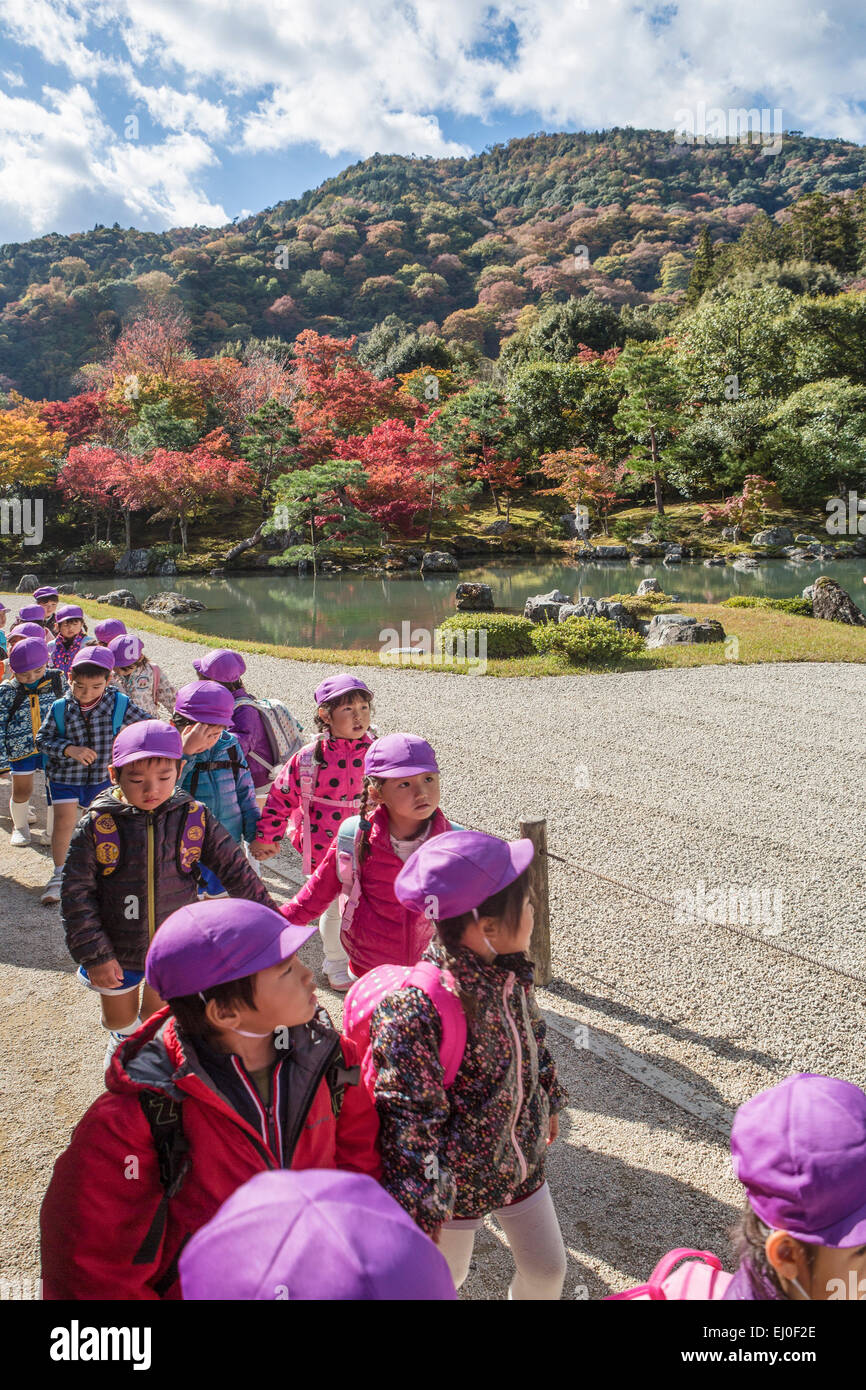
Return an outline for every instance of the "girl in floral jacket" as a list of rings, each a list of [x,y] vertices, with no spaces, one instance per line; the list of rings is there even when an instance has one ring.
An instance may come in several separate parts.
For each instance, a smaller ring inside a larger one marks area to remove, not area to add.
[[[94,639],[88,636],[84,613],[80,606],[71,604],[59,607],[56,612],[57,634],[55,639],[49,643],[50,665],[59,670],[67,677],[73,660],[84,645],[94,645]]]
[[[565,1248],[545,1175],[546,1148],[558,1133],[558,1113],[568,1101],[545,1041],[546,1028],[533,993],[533,967],[527,956],[534,918],[527,877],[534,847],[528,839],[510,843],[477,832],[456,830],[426,841],[409,860],[396,880],[395,892],[405,907],[435,912],[439,936],[423,956],[449,972],[466,1014],[468,1041],[454,1082],[445,1090],[441,1058],[442,1022],[436,1006],[422,989],[407,986],[384,997],[370,1019],[372,1060],[377,1072],[373,1091],[380,1120],[384,1186],[440,1245],[458,1289],[468,1273],[476,1232],[486,1214],[496,1214],[517,1264],[508,1297],[521,1300],[558,1300],[566,1272]]]
[[[158,666],[153,665],[144,654],[143,642],[137,635],[125,633],[112,638],[107,645],[116,659],[111,681],[136,704],[147,712],[150,718],[171,718],[174,711],[177,692]]]

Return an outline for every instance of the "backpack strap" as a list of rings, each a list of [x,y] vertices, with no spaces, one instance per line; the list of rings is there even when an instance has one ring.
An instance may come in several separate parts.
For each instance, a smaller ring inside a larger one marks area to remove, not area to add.
[[[159,666],[153,664],[152,668],[153,672],[153,699],[155,705],[158,701],[158,692],[161,679],[161,672]]]
[[[337,846],[337,869],[343,889],[341,915],[341,929],[348,929],[351,925],[361,895],[360,850],[364,832],[369,826],[369,822],[363,822],[359,816],[352,816],[343,821],[338,829]]]
[[[112,731],[113,737],[116,737],[122,726],[130,701],[128,696],[124,693],[118,691],[115,696],[115,700],[112,715]]]
[[[170,1200],[180,1189],[191,1166],[188,1141],[183,1130],[181,1107],[179,1103],[153,1091],[141,1091],[139,1101],[150,1129],[157,1157],[162,1195],[150,1226],[132,1262],[135,1265],[152,1263],[156,1259],[165,1230]]]
[[[230,744],[227,760],[221,760],[196,763],[190,785],[189,793],[193,798],[195,796],[201,772],[231,769],[236,787],[241,770],[237,749]]]
[[[193,800],[189,805],[178,845],[178,865],[182,873],[191,874],[195,872],[202,852],[206,828],[206,810],[203,804]]]
[[[318,739],[300,749],[298,756],[298,762],[302,815],[302,842],[303,872],[308,877],[312,871],[312,843],[310,813],[311,803],[315,790],[318,773],[318,766],[315,756],[319,743]]]
[[[101,866],[102,876],[107,876],[118,868],[120,860],[120,839],[115,818],[108,812],[101,812],[92,821],[96,861]]]
[[[52,706],[52,712],[55,724],[61,737],[66,738],[65,705],[65,697],[55,700]]]
[[[412,986],[419,988],[428,996],[439,1014],[442,1027],[442,1037],[440,1047],[440,1058],[443,1068],[443,1084],[446,1089],[453,1084],[464,1056],[468,1035],[466,1017],[460,1000],[456,982],[451,972],[438,966],[435,962],[422,960],[411,971],[404,983],[404,988]]]

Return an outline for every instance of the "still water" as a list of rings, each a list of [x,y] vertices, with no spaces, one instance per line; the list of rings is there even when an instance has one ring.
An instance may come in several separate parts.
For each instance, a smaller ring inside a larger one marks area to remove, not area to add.
[[[261,574],[207,578],[179,576],[138,579],[83,579],[78,587],[98,594],[127,586],[138,599],[169,588],[206,604],[206,611],[173,621],[222,638],[324,648],[379,648],[382,629],[409,626],[399,645],[408,645],[412,628],[431,630],[454,610],[454,590],[460,580],[489,583],[496,606],[521,612],[527,597],[557,588],[569,596],[603,597],[615,592],[634,592],[641,579],[655,574],[665,590],[687,601],[717,602],[733,595],[795,597],[822,572],[835,578],[866,612],[865,561],[798,563],[774,560],[747,574],[727,567],[706,568],[698,561],[665,568],[658,560],[637,566],[616,561],[583,566],[538,562],[494,565],[462,570],[460,574],[423,579],[416,575],[379,578],[352,572],[317,578]]]

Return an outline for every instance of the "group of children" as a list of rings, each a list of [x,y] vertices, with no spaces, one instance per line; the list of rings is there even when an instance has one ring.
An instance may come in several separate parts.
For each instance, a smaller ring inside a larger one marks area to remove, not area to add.
[[[175,692],[144,658],[139,638],[96,626],[96,644],[81,643],[67,664],[68,688],[56,695],[45,637],[10,633],[12,678],[0,688],[1,709],[27,702],[35,747],[28,755],[23,731],[10,749],[15,829],[24,825],[36,758],[43,757],[55,818],[52,846],[67,942],[82,984],[98,995],[109,1038],[105,1092],[87,1112],[55,1166],[41,1215],[44,1296],[55,1299],[256,1298],[453,1298],[468,1274],[477,1228],[494,1213],[514,1255],[513,1300],[559,1299],[566,1272],[566,1250],[546,1177],[546,1152],[566,1103],[533,991],[531,841],[508,842],[452,823],[440,809],[439,766],[431,745],[409,732],[375,736],[372,691],[348,672],[326,679],[313,692],[317,738],[275,759],[274,702],[256,701],[244,689],[242,655],[221,649],[193,663],[198,678]],[[742,1261],[725,1298],[825,1298],[834,1278],[866,1275],[866,1095],[850,1083],[801,1074],[751,1100],[737,1112],[731,1147],[749,1202],[740,1232]],[[307,878],[291,901],[278,907],[259,874],[288,831]],[[346,995],[342,1032],[318,1004],[313,973],[299,956],[318,919],[329,984]],[[84,633],[82,628],[55,637],[68,645]]]

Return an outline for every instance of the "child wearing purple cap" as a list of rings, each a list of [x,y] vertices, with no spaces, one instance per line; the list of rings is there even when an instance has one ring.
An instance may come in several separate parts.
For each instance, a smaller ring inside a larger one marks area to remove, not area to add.
[[[106,1092],[87,1111],[54,1169],[41,1212],[43,1289],[46,1300],[179,1299],[178,1258],[189,1238],[215,1216],[224,1202],[251,1178],[270,1170],[345,1169],[377,1178],[380,1171],[377,1112],[360,1080],[357,1049],[333,1029],[315,994],[313,974],[298,954],[311,929],[292,928],[265,903],[234,899],[190,904],[175,911],[160,925],[147,954],[146,976],[149,987],[169,1003],[117,1049],[106,1075]]]
[[[741,1264],[723,1295],[725,1300],[801,1300],[824,1301],[866,1299],[866,1094],[852,1082],[801,1072],[752,1098],[737,1109],[731,1132],[732,1166],[747,1195],[747,1207],[735,1234]]]
[[[107,647],[112,639],[127,632],[126,624],[121,620],[113,618],[98,620],[93,628],[96,641],[99,645]]]
[[[166,721],[145,720],[124,728],[115,738],[109,766],[110,786],[98,795],[74,831],[62,877],[61,910],[68,949],[79,967],[80,982],[100,994],[103,1026],[111,1032],[105,1065],[119,1042],[139,1026],[139,994],[148,944],[163,920],[180,906],[196,900],[199,871],[205,868],[220,874],[233,894],[276,906],[234,841],[206,807],[183,791],[179,781],[185,750],[181,733]],[[160,996],[144,984],[140,1016],[146,1018],[163,1005]],[[197,726],[186,729],[188,744]]]
[[[10,843],[14,847],[28,846],[31,840],[30,826],[36,819],[36,814],[29,801],[33,793],[35,773],[43,769],[43,758],[37,747],[37,735],[55,700],[63,696],[66,686],[63,674],[47,669],[48,649],[43,637],[23,636],[13,642],[9,658],[11,674],[0,686],[0,766],[10,765],[12,788],[9,811],[13,826]],[[51,811],[49,798],[49,821]]]
[[[333,895],[340,894],[341,940],[349,959],[347,974],[350,984],[379,964],[413,965],[420,959],[433,934],[433,925],[425,911],[408,908],[395,897],[394,884],[405,861],[427,840],[457,827],[440,810],[439,768],[431,745],[414,735],[395,733],[376,740],[366,751],[360,814],[343,820],[326,855],[308,882],[281,911],[293,922],[308,922]]]
[[[59,603],[59,597],[58,590],[51,586],[44,586],[35,590],[33,596],[34,600],[43,607],[45,615],[44,622],[46,629],[55,638],[58,630],[56,613]]]
[[[148,714],[108,684],[114,662],[110,650],[99,646],[83,647],[70,663],[69,688],[63,698],[56,700],[41,727],[36,739],[38,749],[43,755],[54,814],[51,842],[53,871],[41,898],[44,905],[60,902],[63,867],[73,830],[82,810],[110,785],[108,771],[112,743],[120,729],[138,720],[145,720]]]
[[[170,718],[174,711],[177,692],[160,667],[150,662],[145,653],[142,639],[136,635],[125,633],[114,637],[107,644],[115,659],[115,664],[112,674],[112,683],[148,714],[149,718]]]
[[[484,1217],[494,1213],[509,1242],[517,1269],[508,1294],[515,1300],[559,1300],[566,1271],[565,1249],[545,1175],[545,1150],[558,1134],[558,1113],[568,1101],[546,1043],[546,1028],[533,992],[533,967],[526,954],[535,920],[528,879],[533,847],[528,839],[510,843],[479,832],[457,831],[428,840],[407,862],[394,885],[398,899],[409,908],[434,915],[438,938],[423,956],[449,973],[466,1015],[467,1041],[455,1078],[446,1090],[440,1053],[442,1026],[437,1007],[422,989],[409,985],[383,997],[370,1017],[371,1055],[375,1070],[373,1090],[380,1119],[384,1186],[440,1245],[458,1289],[468,1273],[475,1237]]]
[[[61,671],[67,677],[73,660],[84,645],[95,645],[94,639],[86,635],[87,627],[83,611],[78,605],[65,605],[57,609],[56,618],[56,639],[49,645],[50,665]]]
[[[300,727],[281,702],[259,701],[249,694],[243,683],[246,664],[241,654],[231,649],[215,649],[192,663],[201,679],[220,683],[232,696],[235,706],[230,730],[236,737],[247,761],[256,791],[257,805],[262,809],[273,781],[282,769],[274,764],[275,757],[273,721],[277,718],[284,734],[290,730],[291,742],[282,741],[284,751],[297,749]]]
[[[341,823],[359,809],[364,777],[364,757],[374,737],[370,727],[374,699],[364,680],[346,673],[322,681],[314,693],[316,707],[315,723],[320,732],[315,741],[297,751],[279,773],[267,796],[250,853],[261,862],[277,854],[288,824],[291,842],[303,857],[303,868],[308,879],[323,863],[335,841]],[[352,982],[340,933],[341,918],[338,883],[328,899],[319,894],[317,912],[324,951],[324,972],[332,988],[340,992],[348,989]]]

